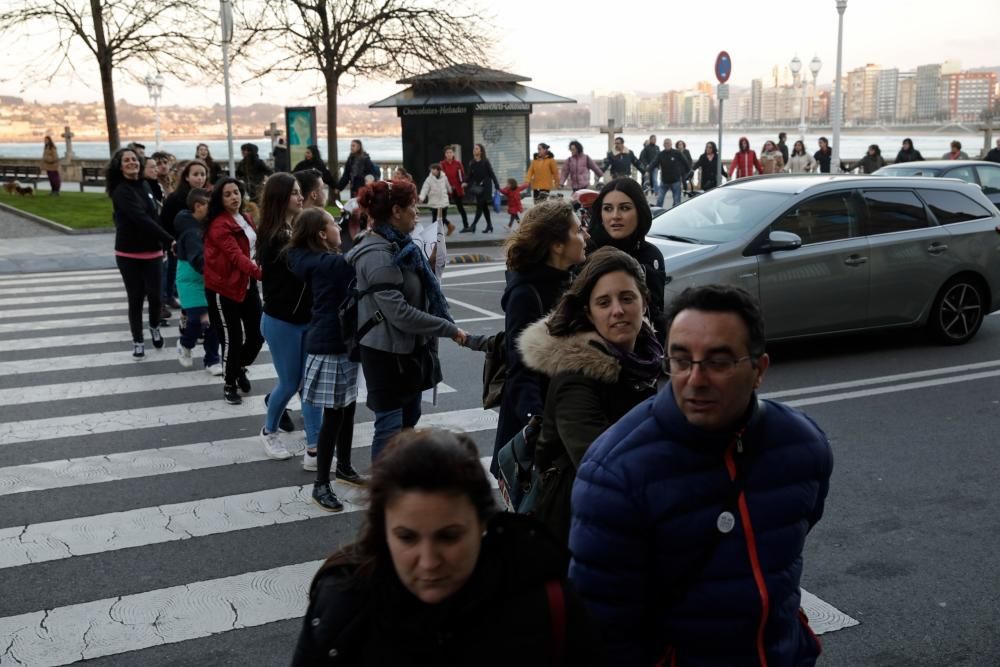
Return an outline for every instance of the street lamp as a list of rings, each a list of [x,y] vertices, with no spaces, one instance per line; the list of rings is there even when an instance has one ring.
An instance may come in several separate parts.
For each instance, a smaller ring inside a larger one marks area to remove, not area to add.
[[[847,4],[847,0],[836,0],[836,8],[839,16],[838,21],[838,32],[834,107],[832,119],[832,128],[833,142],[830,171],[835,174],[840,172],[840,162],[839,145],[842,116],[842,86],[841,82],[842,74],[843,17]]]
[[[160,151],[161,131],[160,126],[159,103],[164,85],[164,79],[158,71],[155,75],[147,74],[143,81],[147,87],[148,93],[154,104],[155,126],[155,150]]]
[[[800,139],[805,143],[805,104],[806,96],[805,94],[806,84],[804,75],[800,79],[800,74],[802,67],[802,62],[796,54],[789,66],[795,80],[801,87],[800,118],[799,128]]]
[[[233,34],[233,20],[231,0],[220,0],[220,11],[222,39],[224,82],[227,130],[229,177],[235,177],[235,163],[232,126],[232,111],[230,93],[229,52],[229,48]]]

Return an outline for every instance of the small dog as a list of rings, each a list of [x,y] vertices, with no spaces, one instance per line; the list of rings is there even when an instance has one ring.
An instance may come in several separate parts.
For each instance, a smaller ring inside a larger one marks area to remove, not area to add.
[[[26,186],[15,180],[4,184],[4,189],[7,193],[12,195],[16,194],[20,196],[34,196],[34,190],[32,186]]]

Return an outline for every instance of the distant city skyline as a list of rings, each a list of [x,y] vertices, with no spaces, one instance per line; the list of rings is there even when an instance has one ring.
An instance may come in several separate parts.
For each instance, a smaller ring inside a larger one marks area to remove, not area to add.
[[[565,95],[582,95],[595,88],[654,93],[694,87],[698,81],[713,81],[712,68],[716,52],[725,48],[733,57],[732,84],[749,88],[753,79],[767,79],[773,67],[784,67],[797,54],[806,64],[816,54],[824,63],[818,79],[821,86],[833,84],[836,50],[836,13],[834,0],[787,0],[769,0],[766,5],[738,0],[718,0],[710,6],[695,5],[679,12],[670,4],[619,4],[609,18],[597,20],[592,12],[567,12],[562,4],[509,0],[490,6],[496,25],[491,65],[532,78],[531,85]],[[998,0],[954,0],[946,5],[928,0],[850,0],[845,16],[844,73],[871,63],[903,71],[949,59],[960,60],[964,70],[996,64],[994,27],[1000,17]],[[78,76],[60,75],[50,84],[12,79],[0,80],[0,93],[42,102],[97,101],[101,99],[99,78],[90,52],[78,51],[72,55]],[[289,105],[319,103],[314,93],[320,83],[310,72],[296,77],[234,84],[233,103],[243,104],[280,99]],[[222,85],[192,86],[167,78],[162,104],[194,105],[223,100]],[[358,81],[341,86],[340,97],[343,103],[366,104],[398,91],[401,87],[390,81]],[[116,77],[116,97],[138,104],[148,101],[146,87],[122,73]],[[40,37],[25,56],[34,58],[49,48]]]

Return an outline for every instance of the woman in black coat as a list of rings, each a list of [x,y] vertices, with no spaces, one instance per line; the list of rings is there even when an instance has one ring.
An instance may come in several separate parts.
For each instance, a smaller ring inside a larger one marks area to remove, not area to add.
[[[699,158],[692,167],[692,171],[700,170],[699,184],[702,191],[706,192],[713,189],[719,185],[717,178],[718,174],[718,167],[719,155],[715,142],[711,141],[706,143],[705,151]],[[722,168],[722,176],[728,178],[727,172],[724,166]]]
[[[501,306],[505,314],[504,342],[507,361],[507,374],[502,395],[491,472],[498,475],[496,452],[527,425],[532,416],[542,416],[547,386],[545,377],[525,367],[516,343],[525,328],[542,318],[553,309],[571,281],[570,268],[585,261],[587,235],[569,203],[561,200],[547,200],[534,206],[527,211],[516,233],[509,238],[506,245],[507,266],[505,291],[501,299]]]
[[[324,183],[332,188],[335,183],[332,175],[322,158],[320,151],[317,145],[311,145],[306,148],[304,159],[295,165],[293,172],[297,172],[312,169],[318,171]]]
[[[485,216],[487,226],[483,233],[489,233],[493,231],[490,208],[493,198],[493,188],[500,189],[500,185],[492,167],[486,156],[486,151],[482,144],[476,143],[473,149],[473,157],[468,166],[466,173],[467,183],[463,183],[463,188],[474,197],[476,205],[476,212],[471,228],[460,230],[462,232],[475,232],[476,225],[481,216]]]
[[[608,664],[597,635],[575,593],[563,585],[569,552],[557,545],[538,522],[527,516],[497,512],[493,492],[480,463],[476,446],[468,436],[438,430],[408,431],[397,437],[375,463],[369,488],[370,503],[360,541],[333,554],[317,573],[311,588],[309,605],[292,663],[294,667],[324,665],[434,667],[492,667],[560,665],[588,666]]]
[[[650,319],[661,343],[665,340],[665,328],[663,318],[666,277],[664,258],[660,250],[645,239],[650,230],[652,222],[652,212],[639,184],[631,178],[618,178],[606,184],[592,206],[591,223],[592,250],[606,246],[612,246],[627,253],[637,260],[645,271],[645,279],[649,294]]]
[[[923,161],[924,159],[921,153],[914,146],[910,138],[905,138],[902,142],[902,146],[896,157],[895,163],[900,163],[916,161]]]

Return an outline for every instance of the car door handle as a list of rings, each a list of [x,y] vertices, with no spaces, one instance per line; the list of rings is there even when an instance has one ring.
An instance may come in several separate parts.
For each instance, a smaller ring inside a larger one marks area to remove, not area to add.
[[[857,255],[853,255],[844,260],[844,264],[850,266],[858,266],[863,264],[867,262],[869,258]]]
[[[928,252],[935,255],[940,254],[944,252],[948,249],[948,245],[943,243],[932,243],[927,249]]]

